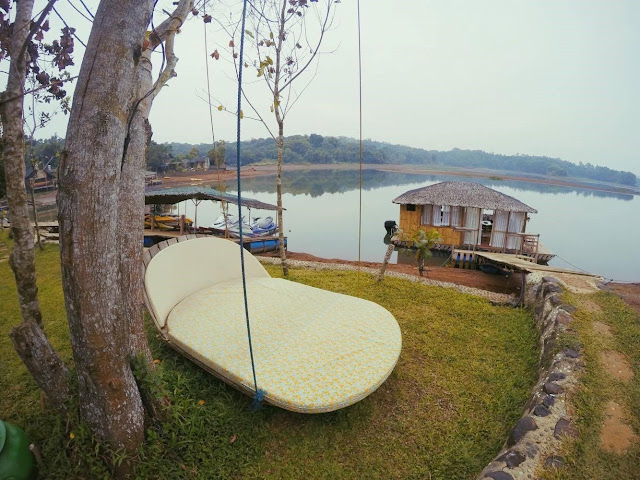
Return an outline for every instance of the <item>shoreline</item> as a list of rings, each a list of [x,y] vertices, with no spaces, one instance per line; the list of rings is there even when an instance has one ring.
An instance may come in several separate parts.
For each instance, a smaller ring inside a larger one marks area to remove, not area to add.
[[[485,178],[498,177],[502,180],[525,182],[602,191],[613,193],[634,195],[632,193],[624,192],[603,186],[587,186],[576,182],[553,179],[532,178],[492,172],[468,170],[426,169],[411,165],[380,165],[366,164],[362,169],[412,174],[445,175]],[[512,280],[513,285],[504,282],[502,277],[497,278],[479,271],[441,267],[429,268],[430,279],[438,280],[495,292],[519,295],[519,281]],[[162,177],[163,183],[159,187],[168,188],[182,186],[212,184],[234,180],[236,176],[236,170],[218,171],[193,171],[176,173]],[[640,313],[640,283],[610,283],[611,288],[624,298],[630,305]],[[358,164],[332,164],[314,165],[290,164],[283,166],[283,171],[293,171],[316,170],[321,171],[332,170],[351,171],[360,169]],[[267,165],[250,165],[241,168],[241,178],[247,178],[272,175],[277,174],[277,167],[274,163]],[[358,265],[358,262],[340,259],[325,259],[305,253],[289,252],[288,259],[350,265]],[[56,201],[56,190],[38,193],[35,196],[37,207],[52,207]],[[418,276],[417,267],[407,265],[389,264],[388,270]],[[372,268],[379,268],[380,262],[361,262],[360,265]]]
[[[479,178],[497,178],[501,180],[514,181],[575,188],[627,195],[639,195],[640,191],[621,186],[617,187],[600,184],[587,184],[585,180],[569,178],[565,180],[546,177],[529,177],[500,171],[474,170],[462,170],[442,168],[425,168],[408,164],[363,164],[363,170],[376,170],[385,172],[430,175],[446,175]],[[183,172],[163,177],[163,185],[173,186],[212,183],[218,181],[218,171],[193,171],[191,172]],[[283,172],[311,170],[325,171],[329,170],[350,171],[359,170],[359,164],[334,164],[309,165],[301,164],[286,164],[282,166]],[[241,178],[272,175],[277,174],[277,167],[274,163],[265,165],[250,165],[241,168]],[[227,170],[219,173],[220,181],[228,181],[236,178],[236,170]]]
[[[363,170],[376,170],[386,172],[397,173],[431,175],[446,175],[476,178],[495,178],[501,180],[541,184],[555,186],[576,188],[625,195],[640,195],[640,192],[622,187],[616,188],[612,186],[593,184],[584,184],[578,179],[563,180],[552,178],[540,178],[515,175],[496,171],[492,172],[484,170],[459,170],[428,168],[405,164],[397,165],[363,164]],[[203,171],[174,172],[161,178],[162,182],[158,187],[163,188],[212,184],[236,179],[236,170],[217,171]],[[284,172],[305,171],[315,170],[320,171],[334,170],[345,171],[355,171],[360,169],[358,164],[341,164],[308,165],[300,164],[286,164],[282,167]],[[249,165],[241,168],[241,178],[247,178],[273,175],[277,174],[277,167],[274,163],[266,165]],[[55,205],[57,190],[35,193],[36,205],[42,207]]]

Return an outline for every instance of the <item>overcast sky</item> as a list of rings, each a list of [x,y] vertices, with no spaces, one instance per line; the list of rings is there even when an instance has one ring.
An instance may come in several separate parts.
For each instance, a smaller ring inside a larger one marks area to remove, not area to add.
[[[452,0],[397,2],[363,0],[361,5],[362,25],[364,138],[430,149],[479,149],[495,153],[544,155],[572,161],[603,165],[640,174],[637,160],[640,149],[640,3],[636,0],[540,0],[527,2],[510,0]],[[211,86],[216,102],[235,110],[235,80],[229,63],[207,57],[218,45],[228,45],[228,36],[211,24],[208,31],[208,46],[204,44],[202,20],[188,21],[176,41],[178,77],[156,98],[150,118],[156,142],[212,142],[206,97],[205,57],[209,59],[212,77]],[[287,118],[285,135],[310,133],[358,137],[358,88],[356,2],[344,0],[338,6],[333,30],[327,33],[317,75]],[[215,133],[218,139],[235,140],[235,120],[232,115],[214,111]],[[268,136],[263,125],[244,119],[242,139]],[[64,119],[60,118],[39,135],[64,134]],[[88,36],[88,22],[78,21],[78,32],[85,40]],[[270,103],[263,89],[263,96],[253,96],[266,107]],[[85,2],[95,10],[96,0]],[[256,73],[246,73],[248,82]]]

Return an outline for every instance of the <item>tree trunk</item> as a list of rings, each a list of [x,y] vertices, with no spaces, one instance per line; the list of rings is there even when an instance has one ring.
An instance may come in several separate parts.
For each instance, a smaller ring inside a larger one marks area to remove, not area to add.
[[[25,181],[25,163],[23,119],[24,113],[24,88],[26,76],[26,62],[22,48],[29,39],[34,0],[22,0],[16,4],[16,15],[9,49],[10,63],[6,89],[0,97],[0,113],[2,120],[2,135],[6,188],[14,245],[9,262],[15,277],[22,319],[22,323],[10,332],[15,349],[37,383],[51,403],[62,413],[65,409],[65,403],[69,397],[68,369],[56,353],[43,333],[43,323],[37,289],[33,233],[29,217],[27,195]]]
[[[23,322],[11,330],[10,335],[15,349],[42,390],[55,409],[61,412],[66,412],[66,402],[70,399],[69,382],[69,370],[54,350],[45,335],[36,322],[30,320]]]
[[[144,325],[142,252],[143,254],[144,234],[143,228],[145,203],[144,199],[145,183],[144,179],[146,154],[151,137],[151,129],[148,119],[153,96],[149,96],[142,100],[132,121],[129,135],[130,139],[122,167],[120,187],[120,208],[118,228],[120,275],[121,290],[127,294],[121,296],[122,310],[125,314],[123,318],[128,321],[129,343],[129,350],[131,357],[142,356],[153,369],[152,357],[148,345]],[[137,67],[137,85],[136,98],[142,98],[153,88],[150,51],[142,56]]]
[[[153,0],[103,0],[97,10],[75,92],[65,145],[60,164],[58,197],[62,277],[73,352],[78,378],[80,414],[97,436],[129,451],[135,450],[143,440],[144,414],[142,402],[131,367],[131,351],[148,352],[143,335],[140,304],[142,231],[143,183],[137,170],[144,157],[133,159],[148,136],[140,140],[139,129],[146,121],[139,111],[128,130],[131,114],[138,105],[139,86],[138,67],[142,54],[141,48],[153,5]]]
[[[29,191],[32,204],[32,209],[34,221],[37,243],[41,251],[44,250],[39,229],[38,219],[37,212],[36,203],[34,193],[33,181],[30,179],[29,186]]]
[[[283,129],[283,123],[280,119],[279,123],[279,127],[277,157],[277,177],[276,182],[277,204],[277,217],[278,227],[279,249],[280,257],[284,277],[288,276],[288,269],[284,239],[283,211],[282,194],[282,171],[283,149],[284,140]]]
[[[14,242],[14,246],[10,262],[16,281],[22,318],[26,321],[35,321],[42,329],[43,325],[38,296],[36,278],[33,233],[29,217],[25,175],[24,133],[22,120],[24,115],[23,97],[26,74],[26,62],[21,50],[28,38],[34,0],[23,0],[17,3],[16,16],[9,48],[10,62],[6,89],[0,100],[11,99],[0,103],[0,113],[2,120],[4,166],[9,215],[11,219],[11,226]]]
[[[383,279],[384,275],[392,254],[395,248],[395,246],[393,243],[389,243],[384,259],[384,260],[379,270],[377,278],[377,282],[381,282]]]

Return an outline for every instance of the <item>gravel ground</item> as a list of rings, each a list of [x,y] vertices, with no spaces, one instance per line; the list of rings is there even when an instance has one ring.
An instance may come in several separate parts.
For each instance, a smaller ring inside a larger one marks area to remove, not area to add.
[[[513,296],[501,294],[479,289],[450,283],[432,280],[398,272],[387,271],[384,276],[398,278],[427,285],[448,288],[452,288],[462,293],[483,297],[496,304],[514,304],[516,300]],[[377,275],[378,271],[376,269],[336,263],[327,263],[293,260],[288,260],[289,266],[293,268],[299,268],[319,270],[346,270],[355,271],[359,270],[366,273]],[[280,258],[262,257],[257,257],[261,262],[271,264],[280,264]]]

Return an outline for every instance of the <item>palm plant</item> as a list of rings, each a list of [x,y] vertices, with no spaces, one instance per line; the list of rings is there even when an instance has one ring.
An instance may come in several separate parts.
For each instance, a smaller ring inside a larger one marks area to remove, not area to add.
[[[437,230],[424,231],[424,229],[418,228],[411,235],[412,249],[416,250],[415,256],[418,261],[418,268],[420,276],[423,276],[425,259],[431,258],[432,255],[431,250],[438,241],[442,240]]]
[[[442,239],[437,230],[424,231],[426,230],[419,228],[411,232],[406,232],[401,229],[396,230],[392,237],[383,262],[378,274],[377,280],[378,282],[382,280],[392,253],[395,247],[398,246],[403,249],[411,250],[415,250],[415,256],[418,261],[418,267],[420,276],[422,276],[424,271],[424,261],[432,256],[430,249],[434,247],[436,243]]]

